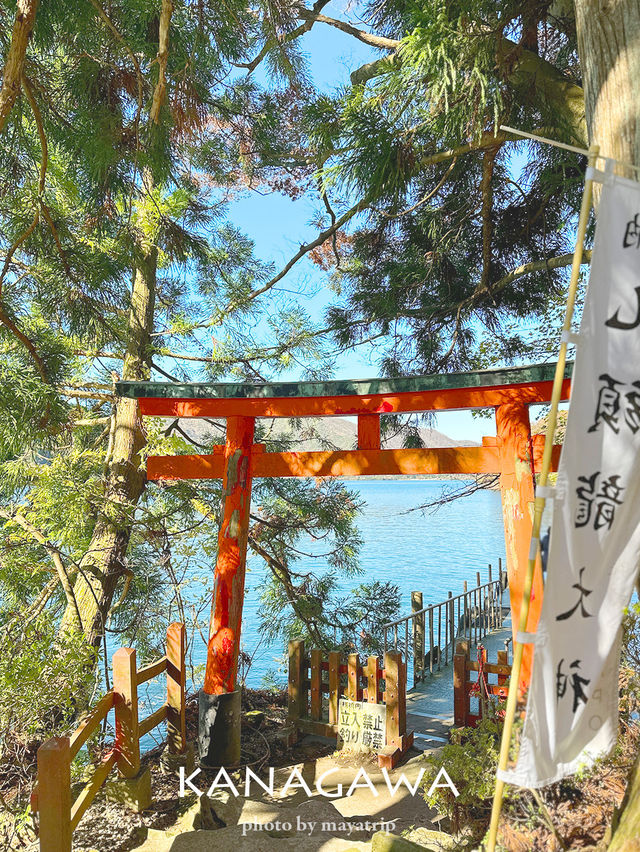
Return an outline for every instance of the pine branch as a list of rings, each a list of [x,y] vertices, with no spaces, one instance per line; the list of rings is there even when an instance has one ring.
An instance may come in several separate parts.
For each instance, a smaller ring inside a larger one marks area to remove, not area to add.
[[[0,628],[2,633],[9,634],[14,626],[18,625],[23,629],[36,620],[43,610],[59,584],[59,578],[56,573],[43,588],[35,600],[31,603],[27,609],[17,613]]]
[[[136,143],[136,154],[139,149],[139,127],[143,104],[143,94],[144,82],[139,62],[135,54],[125,39],[97,0],[88,0],[96,10],[99,16],[117,40],[121,43],[131,60],[135,70],[137,82],[137,110],[134,122]]]
[[[11,522],[16,523],[44,547],[52,561],[65,594],[68,604],[75,610],[78,628],[82,630],[82,621],[77,603],[70,580],[70,575],[64,563],[61,552],[51,543],[47,537],[26,518],[18,512],[10,512],[0,506],[0,516]],[[73,565],[74,570],[77,570],[77,566]]]
[[[276,44],[268,40],[254,59],[247,63],[237,63],[237,67],[246,68],[251,73],[257,68],[269,52],[276,47],[291,41],[310,31],[315,21],[311,19],[281,37]],[[331,0],[317,0],[311,11],[315,14],[320,12]]]
[[[39,172],[38,202],[32,222],[14,242],[6,255],[0,275],[0,297],[2,292],[2,287],[14,253],[19,247],[31,234],[39,222],[40,208],[40,200],[44,192],[46,173],[48,161],[48,146],[42,123],[41,115],[27,79],[23,75],[22,83],[36,122],[41,145],[41,160]]]
[[[249,534],[248,545],[255,553],[263,558],[273,575],[283,585],[288,600],[293,610],[297,616],[305,625],[317,647],[325,647],[322,637],[315,620],[307,617],[301,610],[299,604],[299,592],[292,582],[288,569],[278,560],[262,547]]]
[[[377,76],[384,71],[386,71],[400,64],[400,58],[398,52],[393,52],[384,57],[381,57],[371,62],[366,63],[353,71],[350,75],[350,79],[353,86],[363,84]]]
[[[286,263],[284,267],[263,286],[254,290],[239,302],[231,302],[223,309],[222,316],[227,315],[237,308],[243,307],[271,289],[283,278],[297,262],[311,251],[321,245],[350,220],[369,206],[370,201],[366,198],[358,202],[349,209],[328,228],[323,231],[310,243],[301,245],[299,251]],[[221,323],[221,317],[201,327],[209,327]]]
[[[38,4],[38,0],[18,0],[10,48],[4,65],[2,85],[0,92],[0,134],[3,130],[14,104],[20,92],[23,75],[27,45],[34,26]]]
[[[169,33],[171,18],[174,9],[172,0],[162,0],[159,27],[158,49],[156,59],[159,68],[158,79],[153,95],[152,104],[149,117],[149,123],[158,125],[161,109],[166,97],[166,73],[169,50]]]
[[[92,399],[112,402],[114,398],[114,394],[109,394],[94,392],[76,390],[72,391],[67,391],[63,389],[59,389],[58,392],[63,396],[73,399]]]
[[[486,150],[483,156],[482,177],[480,185],[481,205],[482,239],[482,264],[480,286],[480,290],[486,290],[491,274],[492,242],[493,221],[492,217],[493,199],[493,175],[495,159],[500,147],[499,146]]]
[[[400,40],[379,36],[360,29],[346,22],[314,12],[315,11],[302,8],[298,10],[298,16],[304,20],[328,24],[352,36],[365,44],[382,49],[393,50],[397,49],[401,44]]]
[[[533,272],[542,271],[550,271],[568,266],[573,263],[574,253],[569,253],[549,259],[534,261],[521,265],[513,270],[494,284],[487,287],[485,291],[478,291],[478,296],[483,292],[495,293],[503,289],[517,279]],[[582,253],[582,265],[591,263],[592,251],[588,249],[584,249]]]

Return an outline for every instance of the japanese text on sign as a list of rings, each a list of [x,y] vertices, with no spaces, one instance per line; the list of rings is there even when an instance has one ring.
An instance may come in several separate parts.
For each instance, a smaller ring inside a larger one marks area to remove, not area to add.
[[[344,748],[355,750],[366,750],[379,751],[385,746],[386,706],[378,704],[340,699],[339,703],[338,734]]]

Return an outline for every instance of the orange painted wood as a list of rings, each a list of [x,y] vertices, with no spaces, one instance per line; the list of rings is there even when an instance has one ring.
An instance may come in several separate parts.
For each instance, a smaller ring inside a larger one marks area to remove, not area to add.
[[[121,648],[113,654],[112,662],[114,702],[115,710],[115,750],[118,756],[118,769],[123,777],[132,778],[139,772],[140,764],[136,655],[135,649]]]
[[[361,667],[358,653],[348,655],[348,669],[347,692],[347,696],[350,701],[360,701],[362,698],[362,692],[360,687]]]
[[[466,643],[459,643],[456,648],[456,652],[453,659],[454,710],[454,725],[457,727],[464,727],[467,725],[468,703],[468,694],[466,689],[467,677],[467,647]]]
[[[338,725],[338,703],[340,695],[340,652],[329,652],[328,666],[329,664],[329,723],[333,725]]]
[[[186,748],[185,696],[186,686],[186,626],[182,623],[175,622],[169,625],[166,638],[167,680],[167,719],[168,747],[171,754],[182,754]]]
[[[392,394],[353,395],[318,397],[262,398],[216,398],[190,399],[168,398],[140,398],[138,401],[142,415],[181,417],[291,417],[372,414],[386,414],[402,412],[493,407],[507,403],[517,399],[527,404],[550,402],[553,382],[548,381],[479,388],[454,388]],[[569,399],[570,380],[565,378],[562,389],[562,400]]]
[[[305,648],[303,640],[290,640],[288,644],[289,669],[288,682],[288,718],[294,720],[307,716],[307,698],[306,675],[307,665],[305,657]]]
[[[239,649],[246,566],[246,558],[251,492],[251,452],[253,443],[255,422],[252,417],[228,417],[224,459],[222,520],[218,540],[218,554],[215,572],[207,658],[203,691],[209,694],[217,694],[235,691]]]
[[[458,473],[500,473],[500,456],[498,448],[476,447],[453,448],[335,451],[259,453],[252,460],[252,477],[331,476],[404,475]],[[223,473],[223,464],[215,464],[215,457],[194,455],[175,456],[149,456],[147,479],[192,479],[219,478]]]
[[[312,649],[310,653],[310,665],[311,675],[310,682],[311,688],[310,715],[311,719],[320,721],[322,716],[322,651],[319,649]]]
[[[545,442],[545,436],[540,434],[532,436],[533,455],[535,472],[540,473],[542,469],[542,460]],[[554,445],[552,449],[551,471],[556,472],[558,468],[562,445]]]
[[[367,684],[367,701],[370,703],[378,703],[378,698],[380,675],[377,656],[369,656],[366,670]]]
[[[532,466],[533,460],[533,444],[530,428],[529,413],[526,405],[519,401],[503,405],[496,409],[496,427],[499,440],[502,469],[500,479],[511,609],[514,638],[519,628],[519,618],[527,569],[531,538],[534,489]],[[534,578],[527,630],[535,632],[541,609],[543,592],[541,565],[538,557]],[[533,645],[526,645],[524,649],[519,688],[525,690],[530,681],[533,653]]]
[[[390,746],[398,743],[399,738],[405,731],[400,728],[400,708],[401,672],[402,663],[400,654],[388,652],[384,654],[384,669],[385,691],[382,697],[387,708],[386,717],[386,745]]]
[[[503,666],[505,670],[504,672],[498,674],[497,682],[500,687],[504,686],[507,682],[511,667],[508,662],[508,652],[505,650],[499,650],[497,653],[497,661],[499,666]]]
[[[380,449],[381,444],[380,425],[380,416],[376,414],[363,414],[358,416],[357,425],[357,443],[358,449],[365,450],[373,450]]]
[[[40,850],[44,852],[71,852],[72,848],[70,769],[71,759],[69,737],[62,737],[49,739],[37,751],[39,828]]]

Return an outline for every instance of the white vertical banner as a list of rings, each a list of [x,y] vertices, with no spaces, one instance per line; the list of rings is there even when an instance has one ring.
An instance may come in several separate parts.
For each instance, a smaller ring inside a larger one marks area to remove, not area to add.
[[[618,719],[618,678],[622,614],[632,594],[638,572],[640,552],[640,183],[610,176],[602,189],[590,275],[577,349],[568,419],[556,486],[543,606],[535,640],[534,662],[519,755],[515,768],[498,774],[505,782],[526,787],[545,787],[609,752],[616,742]]]

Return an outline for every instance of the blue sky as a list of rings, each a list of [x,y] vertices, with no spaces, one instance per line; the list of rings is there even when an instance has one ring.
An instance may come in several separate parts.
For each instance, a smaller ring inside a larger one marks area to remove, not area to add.
[[[273,261],[277,269],[281,268],[302,244],[316,236],[318,230],[310,223],[321,207],[318,197],[308,194],[295,201],[277,193],[265,194],[249,191],[232,202],[229,211],[230,218],[254,240],[257,256],[266,261]],[[383,54],[328,25],[318,23],[300,41],[307,56],[310,75],[316,86],[328,92],[349,82],[349,71]],[[326,278],[320,269],[307,260],[301,260],[282,281],[279,287],[280,294],[289,292],[310,314],[314,320],[320,321],[332,294],[328,291]],[[496,434],[493,419],[478,419],[469,411],[440,413],[434,426],[455,439],[481,440],[482,436]],[[374,352],[362,349],[338,359],[332,378],[368,378],[379,374]],[[353,13],[353,7],[338,1],[324,8],[324,14],[350,21],[357,26],[365,28]],[[256,73],[264,81],[264,72],[259,69]],[[291,374],[285,377],[294,380],[298,376]],[[297,296],[300,291],[307,295]]]

